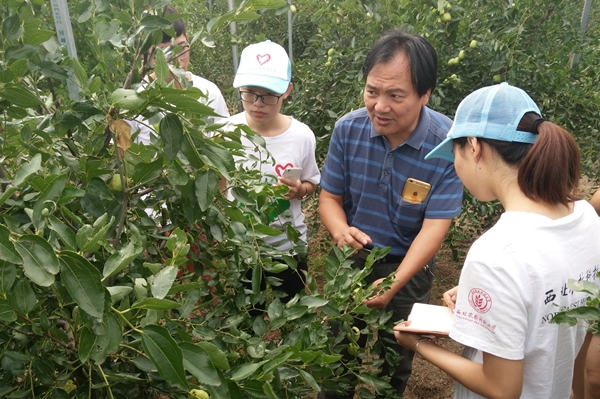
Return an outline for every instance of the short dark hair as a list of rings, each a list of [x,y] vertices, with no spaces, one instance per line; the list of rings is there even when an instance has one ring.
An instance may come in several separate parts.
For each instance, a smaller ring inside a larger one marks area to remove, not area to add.
[[[176,38],[186,34],[186,27],[184,22],[182,18],[177,18],[173,23],[173,29],[175,30]],[[169,5],[165,6],[163,10],[163,16],[167,15],[178,14],[178,10],[173,6],[169,4]],[[164,31],[163,32],[163,39],[161,43],[166,43],[171,41],[173,37]]]
[[[437,53],[431,44],[424,38],[418,35],[410,34],[397,29],[390,29],[374,43],[366,57],[363,66],[363,77],[365,80],[373,67],[378,64],[390,62],[398,53],[404,53],[408,58],[410,65],[412,85],[419,96],[425,95],[429,90],[433,91],[435,89],[437,76]]]

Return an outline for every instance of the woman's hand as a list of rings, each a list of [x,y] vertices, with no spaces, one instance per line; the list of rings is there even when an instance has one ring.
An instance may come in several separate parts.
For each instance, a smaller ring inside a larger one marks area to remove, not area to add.
[[[454,310],[456,305],[457,295],[459,286],[455,286],[455,287],[447,291],[443,294],[443,299],[445,303],[450,309]]]
[[[306,187],[301,180],[294,180],[282,177],[279,180],[279,184],[286,184],[289,188],[289,192],[283,197],[287,200],[293,199],[300,198],[306,195],[308,191],[307,185]]]
[[[421,335],[400,330],[397,328],[404,326],[409,326],[411,321],[404,321],[394,326],[394,335],[399,345],[409,350],[413,350],[416,343],[422,337]]]

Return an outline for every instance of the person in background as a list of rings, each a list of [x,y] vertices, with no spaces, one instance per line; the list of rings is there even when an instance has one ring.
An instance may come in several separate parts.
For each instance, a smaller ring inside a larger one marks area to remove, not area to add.
[[[569,398],[573,375],[573,368],[586,334],[586,325],[564,327],[549,323],[558,311],[586,304],[587,293],[569,291],[567,285],[568,279],[598,281],[595,275],[600,257],[600,220],[587,201],[578,200],[574,194],[580,177],[580,153],[573,136],[562,128],[544,119],[534,101],[521,89],[504,83],[482,88],[470,94],[459,105],[448,138],[426,156],[454,161],[456,172],[469,191],[481,202],[499,199],[505,210],[496,224],[474,242],[467,255],[458,286],[444,293],[444,301],[455,311],[449,337],[466,346],[462,357],[439,346],[429,337],[395,330],[398,344],[415,351],[457,380],[453,398]]]
[[[596,399],[600,398],[600,336],[588,332],[583,348],[585,359],[576,364],[573,386],[573,393],[574,399]],[[600,189],[598,189],[589,201],[600,217]]]
[[[276,43],[267,40],[246,47],[242,52],[240,61],[233,85],[239,92],[244,111],[230,117],[226,122],[231,130],[237,125],[247,125],[264,139],[266,148],[258,148],[244,136],[242,140],[248,156],[241,161],[246,168],[259,168],[267,179],[275,175],[274,184],[286,184],[290,190],[285,196],[287,210],[280,214],[272,221],[271,226],[283,231],[283,235],[265,238],[267,243],[275,246],[280,251],[293,253],[298,262],[296,271],[288,267],[284,272],[271,275],[280,279],[282,284],[275,289],[284,293],[280,298],[284,303],[304,289],[304,274],[308,269],[306,260],[295,254],[293,243],[285,238],[285,224],[290,223],[293,228],[298,231],[302,240],[306,241],[307,228],[301,206],[302,200],[313,194],[319,181],[320,174],[315,158],[316,140],[313,132],[308,126],[292,117],[281,113],[283,102],[293,90],[291,62],[284,48]],[[289,168],[302,168],[299,179],[283,178],[283,172]],[[257,166],[252,159],[261,159]]]
[[[444,140],[452,120],[426,106],[436,84],[437,70],[437,55],[433,47],[422,37],[395,29],[387,32],[375,42],[366,57],[363,66],[363,77],[366,81],[364,91],[364,107],[342,117],[335,125],[322,175],[318,209],[321,220],[340,249],[346,244],[357,250],[353,258],[355,268],[363,268],[369,251],[375,246],[392,248],[387,256],[377,261],[366,281],[376,287],[391,273],[394,280],[390,289],[368,300],[367,305],[372,308],[393,310],[392,321],[406,320],[415,302],[428,303],[435,266],[434,257],[446,234],[452,219],[460,213],[463,187],[456,175],[453,164],[445,160],[424,160],[425,154]],[[404,358],[395,370],[387,370],[387,361],[380,375],[391,375],[391,385],[401,394],[411,373],[414,352],[397,347],[392,334],[380,330],[379,339],[383,347],[382,358],[389,346],[394,353],[399,352]],[[412,183],[418,180],[430,188],[425,197],[413,198]],[[326,385],[319,398],[354,398],[354,391],[342,394],[327,390]],[[355,319],[355,325],[362,329],[365,323]],[[366,333],[360,336],[366,341]]]
[[[173,23],[173,28],[176,34],[174,38],[163,31],[163,41],[155,47],[165,49],[172,47],[175,49],[181,49],[176,58],[180,68],[184,70],[188,79],[191,83],[192,87],[197,88],[206,95],[206,100],[201,97],[199,101],[207,103],[215,112],[224,118],[212,118],[213,123],[222,123],[230,114],[223,96],[216,84],[204,78],[194,74],[188,71],[190,60],[190,52],[189,37],[186,31],[186,27],[182,18],[178,18]],[[128,121],[132,127],[132,133],[139,129],[139,132],[135,139],[136,143],[149,144],[155,140],[157,136],[156,132],[146,123],[138,120]],[[167,5],[164,9],[164,14],[178,14],[177,9],[171,5]],[[156,50],[151,50],[144,57],[150,57]],[[148,63],[146,58],[144,64]],[[181,88],[180,84],[175,86]]]

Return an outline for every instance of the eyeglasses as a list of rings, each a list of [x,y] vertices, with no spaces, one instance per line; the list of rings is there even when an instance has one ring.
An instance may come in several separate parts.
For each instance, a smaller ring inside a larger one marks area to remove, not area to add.
[[[257,101],[260,98],[264,105],[277,105],[282,95],[279,96],[275,95],[259,95],[251,92],[245,91],[240,91],[241,99],[246,102],[253,103]]]

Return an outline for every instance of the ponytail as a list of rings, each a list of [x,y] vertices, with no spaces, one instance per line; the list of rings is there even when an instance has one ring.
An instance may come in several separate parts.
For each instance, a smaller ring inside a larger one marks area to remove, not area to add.
[[[578,146],[572,134],[551,122],[540,120],[539,116],[534,113],[528,113],[522,119],[518,129],[540,134],[538,138],[521,161],[518,172],[518,183],[520,188],[527,197],[531,199],[553,205],[560,204],[565,205],[578,199],[575,195],[580,175],[580,154]]]

